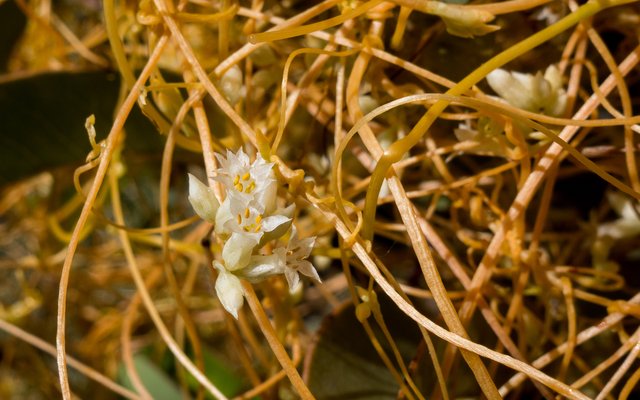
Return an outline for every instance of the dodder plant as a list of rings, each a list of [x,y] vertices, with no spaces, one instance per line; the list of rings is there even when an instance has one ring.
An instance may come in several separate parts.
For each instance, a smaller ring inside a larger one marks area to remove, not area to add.
[[[640,183],[636,157],[639,13],[637,2],[626,0],[555,1],[529,0],[451,2],[443,1],[169,1],[53,3],[43,0],[17,0],[0,4],[0,27],[24,14],[26,26],[7,36],[18,37],[0,78],[2,175],[0,263],[4,280],[0,328],[9,333],[2,341],[1,397],[79,397],[174,398],[461,398],[632,398],[640,381],[637,279]],[[17,338],[57,357],[56,368],[28,346],[16,346]],[[86,120],[90,149],[73,150],[87,142],[81,123]],[[77,154],[88,155],[79,168]]]

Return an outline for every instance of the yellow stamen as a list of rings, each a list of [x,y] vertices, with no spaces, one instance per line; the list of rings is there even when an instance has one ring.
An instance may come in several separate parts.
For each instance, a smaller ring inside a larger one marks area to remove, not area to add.
[[[249,180],[251,176],[249,172],[245,173],[242,177],[242,180],[245,181]]]
[[[255,182],[251,182],[245,190],[246,193],[251,193],[255,187]]]
[[[249,218],[250,215],[250,211],[247,207],[245,210],[244,216],[245,218]]]
[[[237,191],[242,192],[243,190],[243,185],[240,183],[236,184],[235,183],[234,187]]]
[[[240,179],[240,176],[238,175],[236,175],[233,181],[233,185],[235,186],[239,183]]]
[[[263,225],[259,224],[255,227],[254,232],[256,232],[257,233],[261,231],[262,230],[262,226]]]
[[[259,223],[261,222],[263,218],[262,215],[258,215],[255,219],[255,221],[257,224],[261,224]]]
[[[242,218],[241,214],[238,214],[237,217],[237,223],[240,225],[242,222]]]

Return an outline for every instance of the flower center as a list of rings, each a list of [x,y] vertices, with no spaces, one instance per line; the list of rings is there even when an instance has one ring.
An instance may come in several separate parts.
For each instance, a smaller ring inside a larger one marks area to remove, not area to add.
[[[248,233],[258,233],[262,231],[262,223],[263,218],[262,214],[258,214],[253,217],[249,208],[245,208],[244,213],[237,214],[237,221],[239,226],[241,226],[244,231]]]
[[[251,177],[250,172],[247,172],[242,175],[237,175],[234,177],[233,184],[234,188],[239,192],[247,193],[248,194],[252,193],[256,186],[255,181]]]

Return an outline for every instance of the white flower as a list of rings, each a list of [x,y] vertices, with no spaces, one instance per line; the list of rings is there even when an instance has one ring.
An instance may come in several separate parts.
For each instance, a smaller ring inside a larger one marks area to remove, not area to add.
[[[276,247],[271,255],[259,255],[259,250],[267,243],[283,236],[292,224],[295,204],[283,209],[276,209],[277,183],[273,169],[273,163],[267,163],[259,154],[252,164],[244,151],[240,150],[235,154],[228,150],[226,157],[215,153],[220,165],[215,179],[225,185],[226,199],[220,204],[209,187],[190,175],[190,190],[189,199],[199,216],[215,224],[215,232],[223,243],[222,255],[223,263],[214,262],[214,267],[220,272],[215,285],[217,295],[225,309],[237,318],[238,309],[242,306],[244,299],[244,291],[240,279],[246,279],[251,282],[259,282],[270,276],[284,274],[292,291],[298,287],[300,282],[299,273],[321,281],[311,262],[305,260],[311,252],[315,238],[299,240],[294,226],[288,245]]]
[[[271,232],[290,221],[290,217],[277,212],[272,215],[266,215],[260,211],[255,202],[245,203],[236,198],[235,194],[230,193],[228,197],[229,201],[229,210],[232,218],[225,222],[225,228],[229,231],[236,233],[247,234],[257,234],[261,239],[263,234]]]
[[[277,183],[273,169],[273,163],[268,163],[258,154],[255,161],[251,163],[248,157],[241,148],[236,154],[228,150],[226,158],[219,154],[215,154],[221,166],[217,171],[217,175],[216,179],[222,182],[226,188],[228,193],[234,193],[246,203],[255,201],[256,206],[262,213],[271,214],[275,209],[276,205]]]
[[[300,283],[299,273],[321,282],[320,277],[311,263],[305,259],[310,255],[315,241],[315,237],[306,238],[301,240],[297,238],[297,230],[295,226],[292,226],[292,233],[290,239],[286,245],[277,247],[273,250],[273,254],[268,256],[253,256],[250,261],[247,267],[238,272],[239,275],[253,282],[259,281],[267,277],[283,273],[288,283],[291,292],[295,291]]]
[[[223,248],[222,256],[225,261],[228,270],[233,271],[245,267],[248,263],[251,255],[255,247],[260,243],[278,238],[271,233],[280,231],[280,227],[285,226],[291,222],[291,218],[277,213],[269,216],[264,216],[258,209],[254,207],[254,201],[248,204],[243,202],[235,193],[229,193],[225,202],[229,201],[228,211],[231,217],[227,219],[224,223],[225,232],[231,232],[231,236],[228,239]],[[226,204],[224,208],[226,210]]]
[[[219,274],[215,285],[216,293],[221,303],[225,309],[237,319],[238,317],[238,310],[242,307],[244,299],[244,291],[240,279],[233,274],[227,271],[223,265],[215,261],[212,265],[218,270]]]
[[[285,276],[289,285],[290,291],[294,291],[297,287],[299,283],[299,273],[321,282],[319,275],[311,263],[305,259],[310,255],[315,241],[315,237],[311,237],[299,240],[297,236],[297,230],[294,225],[292,228],[292,234],[285,251],[279,250],[286,255],[286,261]]]
[[[196,213],[203,219],[212,223],[216,220],[216,215],[220,205],[212,189],[190,174],[188,174],[189,180],[189,194],[188,198]]]
[[[555,65],[551,65],[546,70],[544,76],[539,72],[535,75],[516,72],[511,72],[501,69],[496,69],[487,75],[487,81],[493,90],[502,98],[515,107],[533,112],[542,113],[552,116],[560,116],[564,113],[566,106],[567,96],[562,84],[562,77],[559,71]]]

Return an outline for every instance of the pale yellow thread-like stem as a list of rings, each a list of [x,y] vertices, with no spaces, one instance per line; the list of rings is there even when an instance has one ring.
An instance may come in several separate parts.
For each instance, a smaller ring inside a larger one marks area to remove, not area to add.
[[[168,36],[161,36],[145,67],[120,108],[110,132],[106,140],[106,145],[103,151],[96,174],[71,237],[68,248],[68,252],[63,265],[61,273],[58,300],[58,306],[56,340],[57,358],[58,369],[62,394],[65,400],[71,399],[66,362],[65,327],[66,319],[66,296],[73,259],[79,242],[81,233],[86,223],[107,171],[110,162],[120,138],[126,118],[138,99],[145,82],[149,77],[168,41]]]

